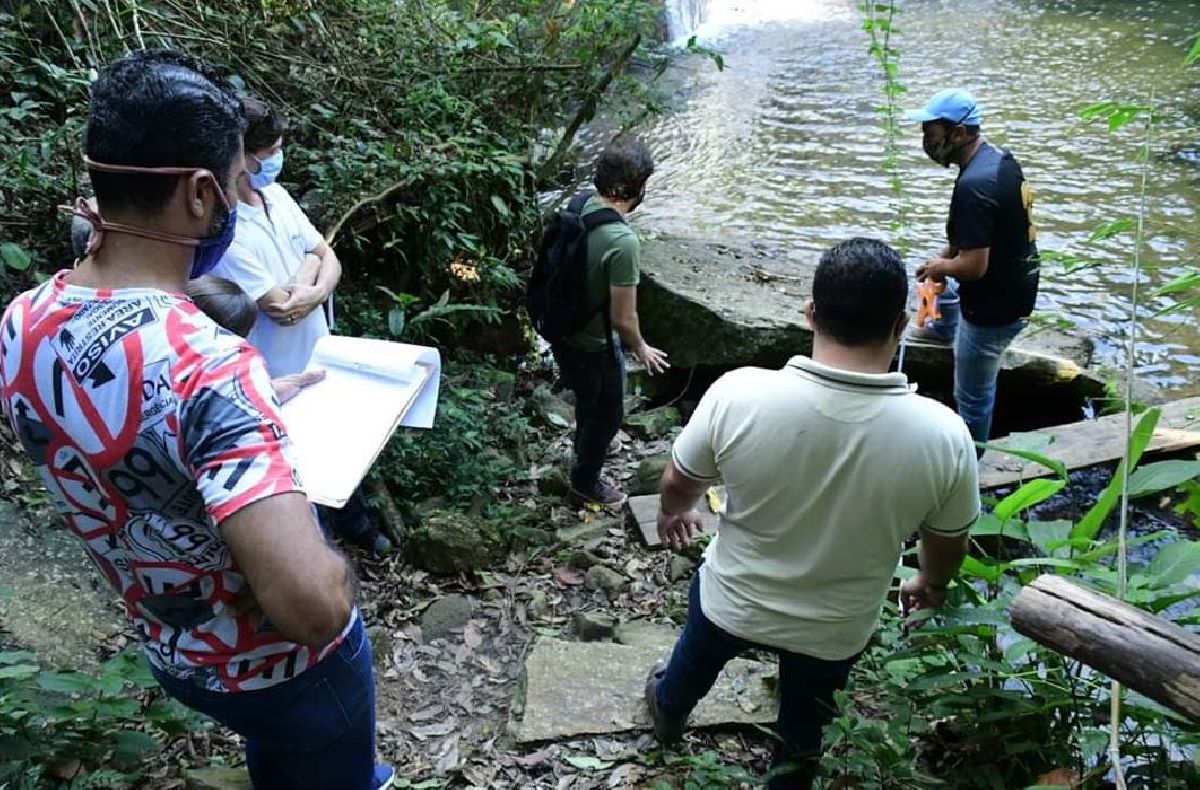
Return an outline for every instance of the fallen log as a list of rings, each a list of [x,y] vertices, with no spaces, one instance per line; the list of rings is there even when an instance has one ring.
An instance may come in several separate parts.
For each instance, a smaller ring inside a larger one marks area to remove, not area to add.
[[[1015,630],[1045,646],[1078,660],[1200,724],[1200,637],[1164,619],[1135,608],[1111,597],[1077,586],[1058,576],[1047,573],[1022,590],[1012,604],[1011,617]]]

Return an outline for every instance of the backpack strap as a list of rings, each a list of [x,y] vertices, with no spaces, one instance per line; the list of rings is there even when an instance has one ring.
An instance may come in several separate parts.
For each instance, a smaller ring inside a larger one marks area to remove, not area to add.
[[[568,203],[565,210],[575,214],[580,214],[586,203],[594,193],[588,190],[584,190],[575,195]]]
[[[615,209],[605,207],[581,216],[587,234],[598,227],[608,224],[625,222],[624,218]],[[617,354],[613,338],[613,329],[611,319],[611,301],[607,296],[597,310],[601,315],[605,333],[607,348],[609,354],[616,358]],[[594,192],[590,191],[583,191],[573,197],[567,206],[566,210],[579,215]]]
[[[616,210],[607,207],[590,212],[581,218],[587,231],[590,232],[596,228],[606,224],[619,223],[625,223],[624,219]]]

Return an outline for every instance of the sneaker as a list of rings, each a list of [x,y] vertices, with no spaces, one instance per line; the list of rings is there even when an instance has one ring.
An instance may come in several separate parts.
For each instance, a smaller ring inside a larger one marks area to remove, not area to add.
[[[946,337],[934,327],[931,322],[924,327],[920,327],[915,324],[911,324],[907,329],[905,333],[905,339],[910,341],[931,342],[941,344],[951,343],[953,339]]]
[[[387,790],[394,787],[394,783],[396,778],[396,770],[390,766],[376,765],[374,769],[375,790]]]
[[[365,536],[361,540],[356,542],[365,549],[375,555],[385,555],[390,553],[395,548],[392,542],[386,535],[376,530],[373,534]]]
[[[657,697],[657,684],[666,670],[668,663],[664,660],[660,660],[653,667],[648,675],[645,687],[645,701],[656,738],[665,747],[671,747],[679,743],[682,739],[685,721],[667,715],[659,709]]]
[[[573,484],[569,487],[572,498],[583,504],[592,503],[607,507],[619,507],[627,501],[627,495],[620,489],[608,482],[601,479],[588,488],[578,488]]]
[[[390,539],[375,527],[366,511],[362,511],[349,518],[344,517],[339,519],[335,516],[333,530],[344,539],[369,552],[376,555],[388,554],[394,548]]]

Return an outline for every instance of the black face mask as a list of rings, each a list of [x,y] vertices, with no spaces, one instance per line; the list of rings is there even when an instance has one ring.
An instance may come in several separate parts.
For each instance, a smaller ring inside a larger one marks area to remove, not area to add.
[[[958,153],[964,146],[955,144],[952,139],[952,131],[940,139],[937,143],[932,144],[927,140],[923,140],[923,150],[930,159],[944,167],[949,167],[956,158]]]
[[[632,201],[628,210],[630,213],[641,205],[645,198],[646,188],[644,183],[639,190],[637,196]]]
[[[944,167],[949,167],[957,157],[958,152],[965,148],[967,144],[955,144],[952,139],[954,130],[963,124],[977,108],[973,104],[967,111],[956,123],[952,124],[946,133],[937,144],[930,144],[927,139],[923,140],[923,150],[930,159]]]

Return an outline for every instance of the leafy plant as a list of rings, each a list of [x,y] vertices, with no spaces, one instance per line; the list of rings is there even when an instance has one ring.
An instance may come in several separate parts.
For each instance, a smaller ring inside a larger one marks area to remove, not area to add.
[[[743,767],[735,763],[726,762],[718,753],[712,750],[707,750],[698,755],[665,756],[666,766],[677,770],[681,769],[687,772],[682,784],[683,790],[702,790],[739,787],[754,780],[751,774]],[[655,785],[660,790],[667,790],[673,786],[661,780]]]
[[[478,496],[486,496],[497,489],[502,482],[517,478],[527,467],[526,448],[538,437],[520,402],[509,398],[514,380],[513,374],[481,364],[472,365],[450,364],[444,372],[437,418],[432,429],[398,433],[377,462],[375,470],[395,493],[414,503],[435,495],[445,497],[450,503],[465,506]]]
[[[160,746],[158,736],[176,736],[196,726],[196,717],[174,701],[149,692],[158,687],[141,653],[132,647],[104,663],[97,674],[40,669],[31,653],[18,651],[0,652],[0,787],[33,788],[53,779],[75,780],[73,786],[110,786],[130,783],[140,775],[139,762]]]
[[[1054,477],[1030,480],[1000,500],[972,529],[973,548],[949,594],[949,608],[919,627],[906,631],[893,605],[886,607],[880,637],[859,662],[842,713],[826,731],[826,743],[836,759],[828,761],[827,774],[883,787],[931,786],[933,777],[956,777],[955,787],[1021,787],[1052,768],[1071,767],[1082,776],[1101,777],[1109,768],[1106,725],[1110,702],[1107,680],[1080,664],[1013,632],[1006,610],[1023,586],[1045,571],[1065,574],[1110,595],[1117,593],[1120,538],[1109,530],[1123,484],[1118,473],[1079,522],[1039,519],[1036,509],[1070,483],[1064,466],[1041,452],[1019,448],[1009,452],[1054,470]],[[1124,726],[1120,730],[1120,753],[1139,767],[1128,775],[1154,777],[1145,787],[1183,787],[1200,780],[1196,767],[1178,759],[1200,746],[1185,720],[1137,694],[1128,694],[1123,703]],[[1128,579],[1127,601],[1158,614],[1200,598],[1200,590],[1188,580],[1200,570],[1200,543],[1165,530],[1133,537],[1128,545],[1164,544],[1147,563],[1133,567]],[[1160,414],[1156,408],[1143,415],[1135,429],[1129,489],[1132,496],[1146,496],[1192,482],[1200,472],[1200,461],[1164,461],[1136,467]],[[1179,623],[1196,622],[1194,614],[1181,614]]]

